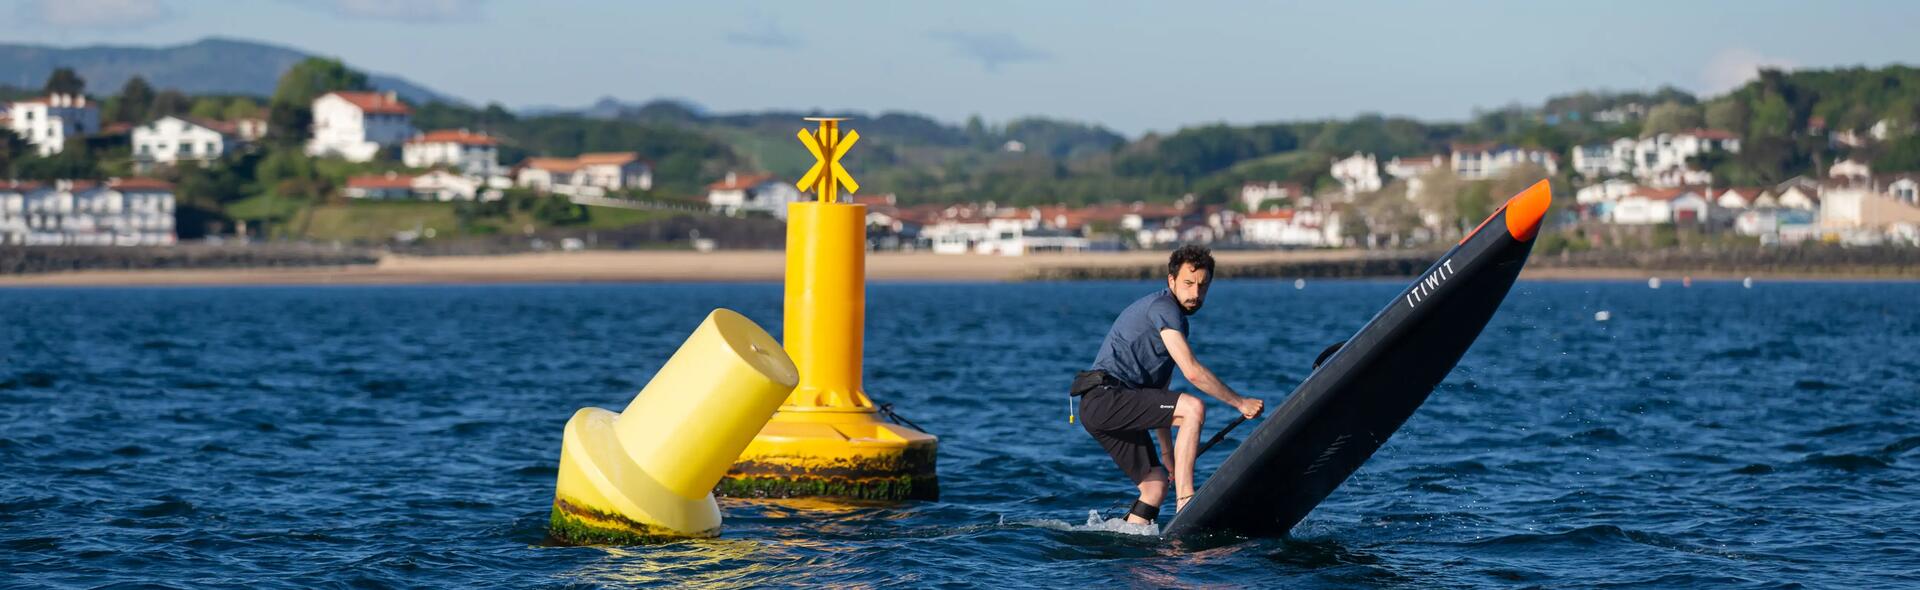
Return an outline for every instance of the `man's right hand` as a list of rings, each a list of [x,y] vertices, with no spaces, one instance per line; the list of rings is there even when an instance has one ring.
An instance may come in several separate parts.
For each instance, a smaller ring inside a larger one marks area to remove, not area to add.
[[[1264,410],[1264,402],[1259,399],[1242,396],[1233,405],[1242,415],[1244,418],[1249,419],[1255,418],[1262,414]]]

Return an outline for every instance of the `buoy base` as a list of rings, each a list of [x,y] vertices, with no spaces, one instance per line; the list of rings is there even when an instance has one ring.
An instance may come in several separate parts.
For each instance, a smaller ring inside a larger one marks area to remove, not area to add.
[[[716,495],[732,497],[771,498],[822,497],[873,500],[938,500],[937,438],[909,427],[880,421],[871,407],[852,410],[785,407],[762,429],[715,489]]]
[[[615,433],[614,424],[619,415],[600,408],[582,408],[568,421],[564,434],[555,499],[550,518],[549,536],[563,544],[641,544],[688,537],[708,537],[717,535],[721,519],[717,504],[711,493],[699,498],[685,498],[663,487],[630,458]]]

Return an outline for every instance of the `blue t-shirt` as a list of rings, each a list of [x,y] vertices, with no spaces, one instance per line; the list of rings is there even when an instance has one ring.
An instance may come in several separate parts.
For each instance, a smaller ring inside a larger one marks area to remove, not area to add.
[[[1164,289],[1133,302],[1119,314],[1105,338],[1093,363],[1092,369],[1103,370],[1132,388],[1165,389],[1170,384],[1174,363],[1160,334],[1162,329],[1174,329],[1184,336],[1188,333],[1187,318],[1183,309],[1169,290]]]

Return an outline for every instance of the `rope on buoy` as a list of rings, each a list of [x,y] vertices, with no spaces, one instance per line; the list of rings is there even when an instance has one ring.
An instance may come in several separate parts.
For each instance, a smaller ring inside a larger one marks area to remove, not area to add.
[[[906,426],[927,434],[933,434],[910,420],[893,411],[891,402],[878,405],[877,409],[891,421],[897,424]]]

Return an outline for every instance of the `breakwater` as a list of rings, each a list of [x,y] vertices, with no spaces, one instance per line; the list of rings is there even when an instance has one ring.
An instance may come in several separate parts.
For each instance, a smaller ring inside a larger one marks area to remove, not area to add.
[[[380,252],[367,249],[304,244],[194,245],[135,247],[109,246],[14,246],[0,247],[0,274],[34,274],[66,271],[261,268],[284,268],[371,265],[379,260]]]

